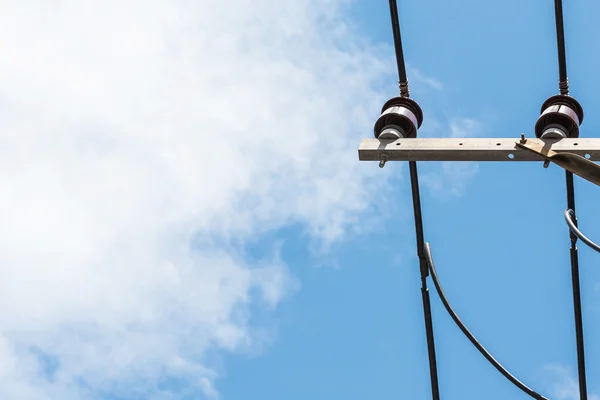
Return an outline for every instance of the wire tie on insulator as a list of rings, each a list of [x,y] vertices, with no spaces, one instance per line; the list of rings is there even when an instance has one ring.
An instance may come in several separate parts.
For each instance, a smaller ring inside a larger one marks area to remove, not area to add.
[[[560,94],[563,95],[568,95],[569,91],[569,83],[567,78],[565,81],[559,81],[559,86]]]
[[[409,97],[409,84],[407,79],[405,82],[399,81],[399,85],[400,93],[402,97]]]

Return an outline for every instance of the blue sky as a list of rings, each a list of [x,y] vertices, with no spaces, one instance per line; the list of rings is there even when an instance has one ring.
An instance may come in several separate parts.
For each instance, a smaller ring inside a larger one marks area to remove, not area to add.
[[[279,231],[249,246],[250,255],[277,239],[283,242],[281,254],[301,283],[301,290],[279,308],[270,322],[277,326],[277,337],[260,356],[228,357],[226,377],[219,383],[224,399],[260,398],[265,399],[423,399],[430,398],[428,368],[406,165],[388,162],[394,194],[385,206],[385,220],[370,233],[351,237],[326,255],[312,256],[299,229]],[[527,385],[551,398],[575,399],[558,395],[555,385],[569,386],[566,380],[575,378],[576,365],[567,228],[561,215],[566,207],[564,171],[555,166],[545,169],[538,163],[480,163],[472,176],[463,170],[449,172],[448,180],[469,178],[460,194],[452,194],[450,186],[422,186],[425,231],[446,293],[462,319],[494,356]],[[480,124],[476,136],[505,137],[531,136],[543,100],[557,92],[557,68],[553,8],[550,0],[491,2],[460,0],[449,2],[426,0],[416,2],[399,1],[400,17],[412,93],[425,112],[426,137],[450,136],[452,119],[470,119]],[[526,397],[493,369],[460,333],[442,307],[431,283],[441,394],[446,399],[501,399]],[[600,33],[596,22],[600,7],[595,1],[564,2],[568,69],[572,93],[587,111],[580,135],[596,138],[600,119],[593,111],[599,106],[597,73],[600,61],[591,44]],[[600,275],[598,255],[580,245],[582,292],[590,393],[600,393],[600,354]],[[392,45],[387,2],[353,2],[347,11],[346,23],[371,43]],[[590,237],[600,238],[600,218],[596,204],[597,188],[578,178],[575,185],[580,226]],[[395,77],[390,75],[380,89],[386,98],[396,95]],[[442,174],[440,164],[420,164],[422,174]],[[413,70],[442,84],[437,89],[416,78]],[[337,268],[319,267],[323,259],[335,258]],[[373,134],[368,130],[354,134],[354,144]],[[377,204],[380,193],[370,193],[370,201]],[[360,165],[365,169],[378,169],[376,163]],[[391,46],[381,54],[392,59]]]
[[[368,138],[383,103],[398,92],[387,1],[259,0],[152,0],[60,1],[20,0],[0,5],[0,241],[0,399],[153,399],[262,400],[328,399],[428,399],[430,390],[409,184],[405,163],[390,163],[384,168],[357,161],[360,139]],[[555,400],[576,400],[576,365],[567,228],[562,216],[566,206],[564,171],[552,165],[508,163],[419,163],[425,230],[445,292],[462,319],[494,356],[527,385]],[[411,91],[426,115],[420,137],[531,137],[541,104],[558,90],[553,7],[550,0],[492,2],[488,1],[398,1]],[[444,400],[525,398],[486,362],[455,327],[432,290],[440,385]],[[564,2],[570,90],[587,111],[580,135],[596,137],[600,59],[592,46],[600,33],[597,1]],[[599,397],[600,277],[597,255],[582,246],[580,256],[589,389]],[[576,179],[579,225],[590,238],[600,240],[595,186]]]

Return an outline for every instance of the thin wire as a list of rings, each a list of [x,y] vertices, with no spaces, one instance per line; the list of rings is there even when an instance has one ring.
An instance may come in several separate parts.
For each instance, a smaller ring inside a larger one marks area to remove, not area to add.
[[[421,289],[427,344],[431,386],[433,400],[440,400],[435,344],[429,291],[427,287],[427,282],[428,270],[426,261],[424,257],[424,239],[421,207],[417,166],[415,161],[409,163],[414,214],[417,250],[417,254],[419,258],[421,281]],[[404,58],[397,5],[396,0],[389,0],[390,12],[395,49],[395,53],[398,71],[400,91],[400,95],[404,97],[409,97],[409,91]]]
[[[584,235],[578,228],[575,223],[573,219],[575,216],[574,211],[570,209],[567,209],[564,214],[565,219],[572,233],[576,235],[578,239],[579,239],[586,244],[595,251],[600,252],[600,246],[595,243]]]
[[[407,77],[404,59],[402,43],[398,13],[397,2],[394,0],[390,0],[389,2],[391,21],[392,19],[392,26],[396,57],[399,79],[400,93],[402,97],[410,97]]]
[[[570,228],[570,256],[573,294],[574,314],[574,318],[576,334],[577,359],[579,384],[580,400],[587,400],[587,389],[585,360],[584,339],[581,300],[580,277],[578,260],[577,237],[574,232]],[[574,188],[573,173],[566,171],[567,208],[572,212],[572,218],[571,222],[577,227],[577,220],[575,212],[575,193]]]
[[[498,362],[473,335],[464,324],[453,309],[449,303],[439,281],[433,260],[429,243],[425,243],[425,257],[430,273],[438,294],[444,306],[456,324],[470,341],[489,362],[512,383],[524,392],[533,398],[539,400],[548,400],[547,398],[539,394],[528,387],[520,381]]]
[[[563,13],[562,0],[554,0],[555,10],[555,20],[557,39],[558,60],[559,68],[559,89],[561,94],[568,95],[569,91],[567,73],[566,55],[565,44],[564,30]]]

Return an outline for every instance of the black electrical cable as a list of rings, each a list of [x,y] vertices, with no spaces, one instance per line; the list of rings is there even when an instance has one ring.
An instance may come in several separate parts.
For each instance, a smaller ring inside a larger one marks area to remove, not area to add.
[[[580,400],[587,400],[587,388],[585,366],[584,338],[582,317],[581,300],[580,278],[578,258],[578,252],[576,243],[578,238],[574,231],[570,228],[570,255],[575,327],[576,333],[576,342]],[[555,20],[557,40],[557,46],[559,73],[559,86],[560,94],[565,95],[569,94],[566,57],[562,0],[554,0],[555,12]],[[573,174],[566,170],[567,207],[572,213],[572,220],[570,215],[569,220],[577,229],[577,221],[575,209],[575,195],[573,179]]]
[[[560,93],[567,96],[569,92],[568,84],[567,71],[566,56],[565,43],[564,30],[563,13],[562,0],[554,0],[555,10],[555,20],[557,39],[557,44],[559,68],[559,85]]]
[[[584,340],[581,299],[580,278],[578,258],[577,237],[574,232],[570,229],[570,252],[571,272],[573,293],[574,317],[576,336],[577,359],[579,384],[580,400],[587,400],[587,389],[585,359]],[[567,208],[572,212],[572,218],[571,222],[577,227],[577,220],[575,212],[575,195],[573,177],[573,173],[566,171]]]
[[[574,211],[570,209],[567,209],[564,214],[566,222],[570,229],[572,233],[576,235],[578,239],[579,239],[586,244],[595,251],[600,252],[600,246],[595,243],[584,235],[578,228],[574,220],[575,216]]]
[[[389,2],[391,21],[392,19],[392,26],[396,57],[399,79],[400,93],[402,97],[409,97],[409,93],[408,82],[404,60],[402,43],[398,13],[397,2],[394,0],[390,0]]]
[[[429,243],[425,243],[424,251],[428,268],[438,294],[444,306],[456,324],[470,341],[489,362],[512,383],[524,392],[533,398],[539,400],[548,400],[547,398],[539,394],[528,387],[520,381],[498,362],[473,335],[464,324],[450,305],[440,284],[434,264]]]
[[[410,173],[416,236],[417,252],[420,265],[421,289],[427,344],[429,364],[432,395],[433,400],[440,400],[436,355],[429,290],[427,286],[428,267],[424,255],[424,239],[422,217],[420,198],[417,167],[416,162],[412,161],[409,164]],[[395,52],[398,70],[400,93],[402,97],[409,97],[409,92],[400,29],[398,10],[396,0],[389,0],[390,13],[395,47]]]
[[[432,392],[432,398],[435,400],[440,400],[435,346],[431,308],[429,291],[427,285],[428,269],[424,251],[425,244],[424,239],[419,187],[418,178],[418,172],[416,162],[412,161],[409,164],[411,183],[411,187],[413,202],[413,206],[417,247],[417,254],[419,259],[421,280],[421,289],[427,342],[430,372],[430,377]]]

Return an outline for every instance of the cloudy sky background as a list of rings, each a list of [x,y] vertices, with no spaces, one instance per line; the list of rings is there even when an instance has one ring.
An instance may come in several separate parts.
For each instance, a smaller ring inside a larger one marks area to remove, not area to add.
[[[393,163],[380,170],[375,163],[359,163],[356,149],[362,137],[370,137],[382,103],[397,92],[387,2],[328,0],[73,1],[2,0],[0,4],[0,308],[0,397],[4,399],[183,399],[428,398],[429,390],[409,193],[403,165]],[[443,285],[460,315],[494,354],[530,386],[559,400],[576,399],[574,348],[562,171],[534,165],[439,163],[421,166],[427,239],[431,242]],[[512,137],[531,132],[543,100],[557,91],[552,6],[541,0],[488,5],[472,0],[448,3],[426,0],[413,4],[399,2],[412,92],[426,113],[420,136]],[[442,392],[449,398],[477,399],[493,388],[487,399],[515,397],[520,395],[474,352],[434,300]],[[594,137],[600,118],[593,115],[599,57],[582,44],[600,35],[593,16],[600,16],[600,6],[589,0],[565,6],[572,92],[588,111],[581,134]],[[598,393],[600,323],[598,259],[581,249],[590,389]],[[577,181],[581,225],[591,237],[600,237],[593,187]]]

